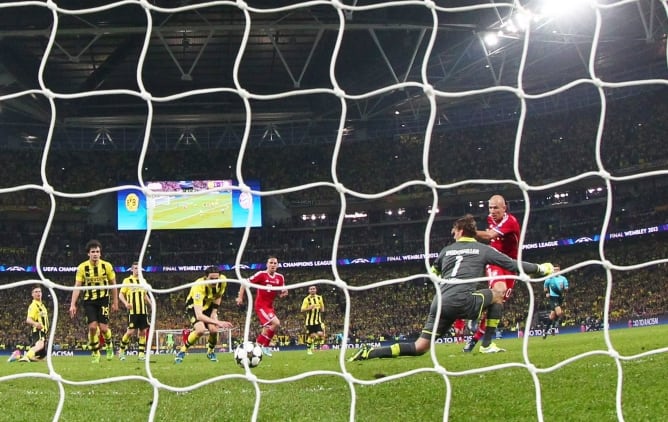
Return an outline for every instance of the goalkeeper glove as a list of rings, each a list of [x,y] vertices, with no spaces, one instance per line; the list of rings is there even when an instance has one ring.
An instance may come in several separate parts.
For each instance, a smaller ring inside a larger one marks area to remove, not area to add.
[[[543,264],[538,264],[538,274],[542,276],[546,276],[551,274],[554,272],[554,268],[553,264],[549,263],[541,263]]]

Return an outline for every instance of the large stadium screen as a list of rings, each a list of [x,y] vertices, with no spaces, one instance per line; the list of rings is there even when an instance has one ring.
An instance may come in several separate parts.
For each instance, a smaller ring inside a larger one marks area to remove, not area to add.
[[[203,180],[189,181],[155,181],[146,183],[151,191],[161,194],[147,196],[140,189],[127,189],[119,191],[117,195],[117,230],[147,230],[148,218],[152,218],[152,230],[230,228],[242,228],[246,226],[251,206],[253,211],[250,227],[262,227],[261,197],[232,188],[239,185],[233,180]],[[259,181],[246,181],[247,185],[254,191],[260,191]],[[212,191],[194,195],[193,192]]]

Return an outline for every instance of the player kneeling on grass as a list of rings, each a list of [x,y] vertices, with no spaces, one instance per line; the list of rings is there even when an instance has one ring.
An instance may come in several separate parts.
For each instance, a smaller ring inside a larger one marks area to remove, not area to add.
[[[196,282],[202,282],[209,281],[209,284],[197,284],[191,287],[189,294],[186,300],[186,311],[192,326],[191,330],[186,341],[177,354],[175,359],[175,363],[180,363],[182,362],[189,347],[197,343],[200,337],[201,338],[208,329],[209,333],[207,344],[208,348],[207,353],[207,358],[213,362],[217,362],[217,358],[215,354],[215,349],[218,339],[218,332],[219,328],[230,328],[234,325],[230,322],[218,320],[217,314],[217,310],[221,302],[226,286],[226,277],[220,273],[217,267],[212,266],[205,269],[205,275],[197,279]]]
[[[20,358],[13,353],[12,356],[22,362],[28,362],[41,360],[46,356],[47,346],[48,324],[49,324],[47,308],[42,301],[42,290],[40,286],[34,286],[32,289],[32,301],[29,306],[27,315],[26,322],[31,328],[31,348]]]
[[[485,277],[486,264],[493,264],[516,272],[520,264],[525,273],[542,276],[552,274],[553,268],[551,263],[538,264],[516,261],[488,246],[475,240],[476,224],[474,217],[468,214],[455,221],[451,232],[456,242],[442,249],[432,268],[433,272],[441,277],[440,285],[441,305],[440,321],[436,321],[438,306],[438,297],[434,297],[430,307],[429,315],[419,338],[413,343],[397,343],[391,346],[372,348],[365,345],[352,356],[348,361],[405,356],[420,356],[429,350],[433,333],[438,337],[449,330],[456,319],[478,319],[485,310],[487,313],[487,326],[492,328],[486,331],[480,349],[480,353],[494,353],[504,351],[493,343],[491,338],[502,315],[505,290],[502,283],[492,289],[475,290],[475,283],[462,281]]]

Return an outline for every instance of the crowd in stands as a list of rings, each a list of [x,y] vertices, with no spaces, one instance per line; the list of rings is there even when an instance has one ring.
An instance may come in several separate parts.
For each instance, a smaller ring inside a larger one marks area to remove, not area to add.
[[[427,235],[434,250],[447,240],[451,221],[469,211],[482,221],[486,213],[485,199],[502,190],[513,213],[522,218],[527,205],[532,208],[526,230],[526,243],[599,234],[603,226],[608,194],[612,199],[608,233],[665,223],[668,206],[668,185],[662,177],[652,176],[610,183],[610,193],[603,177],[592,177],[554,189],[529,192],[530,204],[525,204],[520,189],[509,184],[444,187],[439,190],[439,208],[433,230]],[[339,193],[331,187],[316,187],[275,196],[292,214],[291,218],[276,218],[266,206],[263,229],[252,229],[241,262],[262,262],[268,253],[275,253],[287,260],[331,258],[340,207]],[[598,170],[595,144],[600,110],[580,110],[528,120],[523,128],[519,162],[520,176],[530,184],[539,184]],[[364,218],[345,220],[337,251],[340,257],[423,252],[432,192],[424,186],[413,186],[387,196],[385,206],[362,202],[353,195],[346,195],[347,209],[353,210],[366,205]],[[660,100],[663,91],[608,104],[600,151],[605,172],[620,176],[667,167],[668,155],[662,141],[668,127],[668,106]],[[82,247],[91,238],[102,239],[106,257],[119,266],[135,260],[144,244],[144,231],[116,231],[115,210],[107,204],[94,207],[107,194],[90,197],[56,197],[55,216],[41,255],[43,266],[69,266],[78,264]],[[429,175],[443,186],[466,179],[514,180],[513,162],[517,123],[509,123],[434,133],[430,146]],[[417,136],[344,142],[337,161],[337,176],[347,188],[364,193],[377,193],[411,180],[424,180],[422,161],[424,142]],[[270,147],[271,166],[264,151],[250,150],[243,156],[243,178],[260,180],[263,191],[297,186],[304,183],[331,181],[332,144]],[[0,235],[7,235],[0,250],[0,265],[33,265],[52,203],[43,190],[29,189],[0,194]],[[137,183],[138,152],[104,151],[105,160],[96,160],[95,174],[78,163],[86,161],[89,152],[53,150],[49,154],[45,172],[49,185],[60,192],[79,193]],[[241,249],[243,229],[153,231],[145,258],[145,265],[184,265],[193,263],[231,261]],[[217,180],[234,178],[238,151],[150,151],[143,165],[143,180]],[[40,173],[41,151],[13,151],[10,159],[2,162],[7,171],[1,187],[42,184]]]
[[[511,123],[435,132],[430,142],[428,170],[422,168],[424,142],[419,135],[362,141],[344,140],[335,165],[338,181],[354,192],[346,194],[346,210],[364,209],[364,215],[346,220],[336,240],[341,197],[333,187],[314,187],[272,196],[293,213],[288,219],[265,215],[265,227],[251,229],[245,245],[243,229],[163,230],[151,232],[142,265],[202,265],[226,263],[262,263],[270,253],[285,261],[320,260],[363,257],[425,253],[425,237],[432,253],[451,241],[451,222],[465,213],[473,213],[482,225],[487,212],[486,201],[491,194],[501,192],[509,199],[510,209],[520,220],[530,206],[525,243],[594,236],[606,226],[609,233],[666,224],[668,185],[662,176],[648,176],[611,182],[598,175],[567,183],[557,189],[530,191],[527,205],[518,187],[507,183],[450,185],[467,179],[516,180],[513,163],[518,122]],[[600,170],[619,177],[667,167],[668,151],[663,146],[668,127],[668,104],[663,99],[664,91],[609,105],[601,138],[600,159],[603,169],[598,168],[596,144],[600,110],[578,110],[527,121],[522,132],[518,166],[520,177],[532,186]],[[145,231],[116,231],[115,211],[98,206],[113,192],[90,196],[56,196],[54,221],[47,227],[51,198],[43,191],[32,187],[0,194],[0,237],[0,264],[6,267],[36,265],[38,256],[42,266],[72,267],[84,260],[83,246],[93,237],[103,242],[103,258],[126,268],[138,258],[144,244]],[[423,269],[410,263],[378,266],[366,265],[342,268],[342,277],[349,285],[360,286],[390,278],[416,276],[413,280],[364,291],[350,290],[351,321],[350,334],[354,338],[415,336],[424,320],[434,287],[421,276]],[[270,191],[315,182],[332,182],[331,167],[333,144],[271,147],[270,151],[250,150],[243,155],[242,177],[261,181],[262,190]],[[96,160],[94,173],[86,163],[91,151],[64,151],[50,150],[45,171],[46,180],[56,191],[74,194],[137,183],[138,152],[102,151],[103,159]],[[238,151],[149,151],[142,169],[142,180],[218,180],[234,178]],[[654,266],[630,271],[614,271],[611,319],[621,320],[637,315],[664,314],[667,303],[656,292],[662,274]],[[603,269],[586,266],[568,273],[573,287],[566,306],[567,321],[575,325],[590,317],[601,318],[607,282]],[[2,188],[44,184],[40,173],[41,151],[27,150],[4,155]],[[0,345],[20,342],[26,331],[17,319],[28,299],[27,286],[0,290],[0,300],[19,306],[0,310]],[[666,257],[665,239],[660,232],[649,238],[653,246],[624,239],[632,248],[610,245],[610,255],[624,265]],[[182,305],[186,292],[158,293],[157,328],[185,328]],[[83,321],[71,321],[67,315],[68,290],[57,290],[59,317],[56,333],[58,341],[71,346],[82,342]],[[367,194],[382,192],[409,181],[425,181],[425,170],[439,185],[439,209],[428,233],[432,191],[424,185],[414,185],[388,195],[385,201],[362,201],[355,192]],[[330,335],[341,331],[346,305],[342,289],[324,284]],[[287,332],[300,332],[302,325],[298,309],[304,289],[294,291],[289,300],[278,304]],[[528,293],[519,289],[506,309],[506,328],[521,326],[528,313]],[[147,273],[153,288],[164,289],[190,282],[197,274]],[[535,260],[553,260],[565,266],[584,260],[582,252],[563,254],[560,247]],[[332,274],[319,275],[316,270],[285,270],[289,284],[319,278],[334,279]],[[241,326],[246,314],[230,306],[225,316]],[[53,274],[63,286],[72,286],[73,275]],[[121,334],[125,318],[117,314],[111,329]],[[7,283],[18,276],[0,273]]]
[[[353,258],[384,255],[395,255],[424,252],[424,239],[428,236],[431,251],[436,250],[449,239],[449,231],[452,221],[467,212],[473,213],[482,225],[486,214],[486,203],[479,204],[477,200],[473,207],[464,204],[443,207],[436,218],[430,232],[426,233],[428,213],[423,208],[421,219],[417,214],[417,210],[408,208],[411,218],[401,215],[393,218],[381,212],[371,213],[366,222],[345,222],[338,241],[337,255],[341,258]],[[75,266],[81,261],[83,245],[92,237],[102,241],[105,257],[116,265],[127,265],[138,257],[144,243],[145,231],[116,231],[114,222],[103,226],[87,224],[85,213],[79,213],[80,221],[54,221],[50,227],[41,256],[41,264],[47,266]],[[213,229],[209,230],[153,230],[144,257],[144,265],[190,265],[206,263],[233,263],[242,247],[244,229]],[[329,259],[332,255],[336,232],[336,222],[311,224],[300,221],[293,224],[270,224],[251,230],[240,259],[243,264],[262,262],[269,253],[280,255],[284,260]],[[532,207],[526,230],[525,243],[592,236],[601,233],[605,220],[606,198],[594,198],[590,200],[576,201]],[[633,189],[615,192],[607,233],[611,233],[665,224],[668,207],[664,198],[668,198],[668,187],[640,179]],[[5,240],[0,248],[0,265],[34,265],[45,227],[45,218],[26,220],[25,211],[19,219],[8,218],[0,222],[0,232]],[[521,201],[511,202],[510,210],[520,219],[524,217],[525,209]],[[331,215],[338,216],[338,210],[332,210]]]

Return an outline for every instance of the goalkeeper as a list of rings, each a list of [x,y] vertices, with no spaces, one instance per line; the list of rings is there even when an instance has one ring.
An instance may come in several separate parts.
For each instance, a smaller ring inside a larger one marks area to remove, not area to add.
[[[438,308],[438,297],[434,297],[426,323],[419,338],[413,343],[400,343],[374,349],[365,344],[348,361],[405,356],[419,356],[430,350],[432,334],[438,337],[449,330],[456,319],[478,319],[483,312],[487,311],[487,326],[493,328],[485,331],[480,350],[481,353],[495,353],[505,351],[492,343],[492,336],[502,316],[505,290],[504,283],[498,283],[491,289],[475,290],[475,283],[462,281],[485,277],[486,264],[493,264],[514,271],[518,271],[520,264],[525,273],[542,276],[552,274],[553,268],[551,263],[538,264],[516,261],[491,247],[475,240],[476,230],[476,222],[472,215],[468,214],[455,221],[451,233],[456,241],[442,249],[432,268],[433,272],[443,277],[440,283],[441,305],[440,320],[436,320]]]

